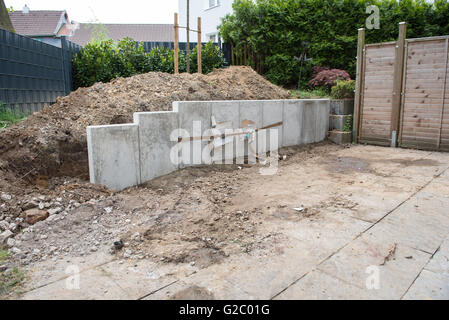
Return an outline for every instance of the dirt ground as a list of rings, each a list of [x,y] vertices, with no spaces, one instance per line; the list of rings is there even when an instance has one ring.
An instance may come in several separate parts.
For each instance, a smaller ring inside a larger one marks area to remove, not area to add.
[[[260,176],[258,166],[216,166],[187,168],[141,186],[81,203],[66,213],[56,214],[22,232],[15,247],[23,253],[13,256],[9,263],[23,267],[28,277],[22,288],[10,297],[16,297],[22,291],[26,299],[47,299],[56,294],[63,298],[86,299],[180,299],[184,298],[215,299],[328,298],[402,298],[418,294],[438,297],[421,288],[413,289],[421,275],[436,271],[430,267],[440,251],[444,273],[449,271],[445,240],[449,236],[448,196],[448,176],[449,158],[448,154],[363,146],[339,146],[324,142],[318,144],[281,150],[287,156],[274,176]],[[385,286],[378,291],[368,292],[364,288],[366,268],[369,264],[381,268]],[[81,290],[66,290],[67,268],[74,265],[81,270]],[[423,280],[430,289],[445,294],[449,278],[443,273],[439,279]],[[123,248],[114,249],[114,242],[123,240]],[[330,289],[341,286],[346,290]]]
[[[53,260],[66,256],[84,256],[99,250],[109,251],[118,258],[132,258],[179,263],[190,263],[203,267],[220,262],[233,253],[248,252],[263,245],[264,241],[272,236],[269,232],[259,232],[258,227],[266,217],[273,214],[281,218],[289,218],[292,208],[272,206],[260,206],[266,196],[263,192],[253,195],[246,208],[238,208],[234,207],[233,199],[245,190],[249,184],[257,183],[259,166],[237,165],[216,165],[187,168],[163,177],[156,179],[137,188],[131,188],[116,194],[111,194],[103,188],[87,184],[71,187],[71,184],[61,188],[52,196],[62,203],[68,203],[71,209],[52,215],[47,219],[27,228],[14,238],[16,242],[13,247],[19,250],[12,258],[19,265],[30,264],[38,261]],[[281,153],[288,157],[284,164],[306,161],[310,158],[314,158],[342,148],[326,142],[320,144],[282,149]],[[316,208],[298,214],[295,218],[311,217],[318,212]],[[113,243],[120,240],[125,243],[125,249],[116,251],[111,250]],[[43,202],[53,206],[50,198],[45,198]],[[79,192],[81,186],[86,186],[84,194]]]

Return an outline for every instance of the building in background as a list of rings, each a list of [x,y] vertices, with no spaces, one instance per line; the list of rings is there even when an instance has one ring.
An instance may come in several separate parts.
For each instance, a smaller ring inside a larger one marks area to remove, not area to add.
[[[111,24],[89,23],[80,23],[74,31],[72,35],[68,37],[68,40],[79,45],[84,46],[94,39],[102,40],[103,39],[112,39],[116,41],[128,37],[140,42],[174,42],[174,24]]]
[[[77,27],[77,24],[71,22],[66,11],[34,10],[30,10],[26,4],[22,11],[14,11],[9,13],[9,16],[16,33],[21,35],[26,36],[45,43],[59,47],[61,47],[61,36],[71,36]]]
[[[196,30],[198,17],[202,17],[202,41],[206,42],[210,41],[215,42],[222,42],[219,37],[217,28],[221,23],[221,18],[225,17],[227,13],[233,13],[232,6],[233,0],[190,0],[190,28]],[[182,26],[186,26],[187,22],[187,0],[179,0],[179,24]],[[184,43],[187,39],[187,35],[185,29],[180,29],[180,41]],[[192,42],[196,42],[197,37],[196,33],[190,32],[190,38]]]

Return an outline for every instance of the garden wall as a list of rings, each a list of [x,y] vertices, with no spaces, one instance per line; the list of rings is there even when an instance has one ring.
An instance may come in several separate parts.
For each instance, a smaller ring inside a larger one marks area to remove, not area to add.
[[[118,190],[137,185],[167,174],[184,167],[203,163],[201,153],[193,152],[198,145],[202,150],[209,145],[215,145],[212,159],[213,163],[226,163],[235,158],[242,158],[251,154],[248,148],[257,149],[256,154],[260,154],[273,149],[322,141],[326,138],[329,126],[330,101],[326,98],[316,100],[289,100],[173,102],[173,112],[152,112],[134,113],[134,124],[95,126],[87,127],[90,179],[92,183],[105,185],[112,189]],[[185,160],[180,163],[173,162],[173,154],[180,155]],[[242,133],[223,135],[219,132],[228,133],[233,129],[241,129]],[[256,139],[244,142],[241,137],[250,136],[248,129]],[[204,131],[213,128],[213,119],[217,125],[212,134]],[[215,135],[214,143],[208,144],[210,135]],[[170,155],[175,146],[183,150]],[[221,143],[227,147],[220,147]]]

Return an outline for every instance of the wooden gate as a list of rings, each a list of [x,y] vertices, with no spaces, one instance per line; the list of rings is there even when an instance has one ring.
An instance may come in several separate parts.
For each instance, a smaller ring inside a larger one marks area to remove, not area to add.
[[[431,150],[449,151],[449,109],[448,52],[449,36],[413,39],[405,39],[406,23],[400,23],[399,41],[376,44],[362,44],[364,37],[364,29],[359,29],[359,49],[357,69],[356,101],[354,121],[354,138],[356,142],[363,143],[404,147]]]

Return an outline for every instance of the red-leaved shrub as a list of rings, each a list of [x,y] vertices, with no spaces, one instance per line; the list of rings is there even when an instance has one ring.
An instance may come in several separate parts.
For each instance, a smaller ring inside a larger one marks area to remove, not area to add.
[[[329,89],[335,84],[336,80],[351,80],[349,75],[345,70],[335,69],[324,69],[315,75],[312,80],[309,81],[309,85],[313,87],[328,87]]]
[[[321,66],[313,66],[312,69],[312,77],[313,79],[316,75],[325,70],[330,70],[330,68],[329,67]]]

